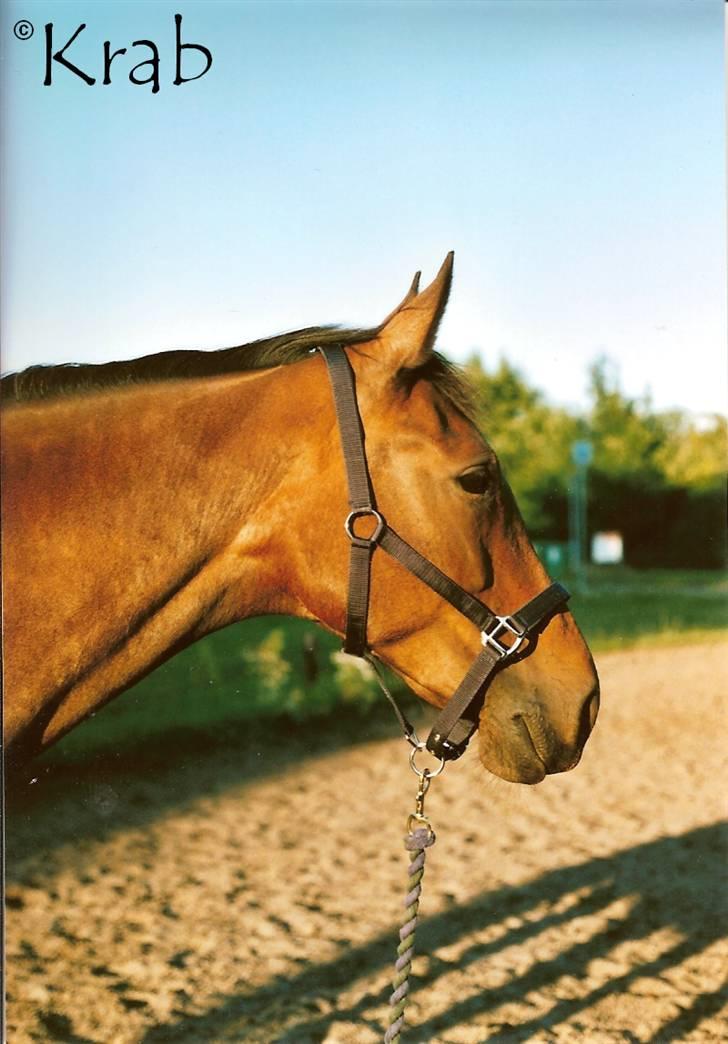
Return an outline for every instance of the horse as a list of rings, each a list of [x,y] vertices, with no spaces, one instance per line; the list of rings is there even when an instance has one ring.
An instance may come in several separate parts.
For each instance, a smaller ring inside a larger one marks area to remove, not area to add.
[[[34,756],[178,651],[219,628],[259,614],[286,614],[310,620],[341,636],[346,628],[349,537],[341,523],[347,515],[347,484],[323,348],[344,352],[352,373],[378,509],[407,541],[473,596],[505,614],[540,591],[547,581],[493,450],[477,429],[465,380],[434,346],[452,282],[453,256],[449,254],[431,285],[420,291],[419,272],[401,303],[376,328],[311,327],[226,349],[167,351],[130,361],[31,368],[3,378],[2,442],[5,681],[4,742],[12,760]],[[599,707],[599,684],[591,655],[571,613],[561,605],[526,654],[496,676],[477,723],[481,763],[493,774],[514,782],[534,783],[577,764]],[[425,701],[443,708],[482,644],[477,626],[389,555],[372,556],[367,647]]]

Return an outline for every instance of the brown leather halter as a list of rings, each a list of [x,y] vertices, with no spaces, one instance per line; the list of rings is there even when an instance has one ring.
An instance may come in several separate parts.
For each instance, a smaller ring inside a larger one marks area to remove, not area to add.
[[[570,594],[561,584],[555,582],[511,615],[499,616],[445,574],[401,538],[388,524],[377,508],[367,464],[363,427],[358,409],[354,373],[343,347],[320,347],[331,380],[347,477],[350,512],[343,525],[350,541],[349,587],[344,652],[367,659],[374,667],[385,694],[392,704],[408,740],[416,750],[425,748],[443,762],[461,757],[476,729],[488,687],[497,671],[532,649],[539,632],[551,616],[565,606]],[[483,646],[455,693],[438,716],[425,744],[418,740],[414,729],[404,716],[386,687],[378,664],[367,646],[367,627],[372,554],[379,546],[479,627]],[[374,521],[374,531],[368,536],[358,536],[355,525],[362,517]]]

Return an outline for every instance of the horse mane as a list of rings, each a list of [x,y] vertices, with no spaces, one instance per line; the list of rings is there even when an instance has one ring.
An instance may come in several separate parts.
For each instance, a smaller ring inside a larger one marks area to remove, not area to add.
[[[58,398],[83,396],[108,389],[134,385],[255,371],[298,362],[318,346],[350,347],[375,339],[380,329],[342,329],[334,325],[306,328],[232,347],[212,350],[176,349],[127,360],[100,363],[33,365],[22,371],[6,374],[0,381],[0,395],[5,403],[23,403],[53,400]],[[433,353],[425,364],[410,372],[407,383],[420,379],[429,380],[453,406],[470,419],[473,415],[472,393],[459,369],[438,353]]]

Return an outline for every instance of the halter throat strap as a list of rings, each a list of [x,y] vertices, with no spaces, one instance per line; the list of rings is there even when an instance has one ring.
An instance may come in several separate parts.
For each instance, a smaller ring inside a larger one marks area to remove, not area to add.
[[[476,729],[488,686],[493,677],[530,639],[534,639],[550,617],[566,604],[570,593],[561,585],[555,582],[511,616],[498,616],[402,539],[388,524],[377,508],[366,456],[364,431],[358,408],[354,373],[345,351],[337,347],[320,347],[331,382],[347,478],[349,511],[344,527],[350,542],[349,577],[344,652],[364,658],[377,667],[368,648],[367,631],[372,555],[379,546],[479,628],[483,648],[433,726],[426,744],[427,750],[443,760],[453,760],[462,754]],[[395,711],[409,741],[416,745],[414,730],[397,706],[377,670],[377,676]],[[367,519],[368,536],[356,532],[363,519]]]

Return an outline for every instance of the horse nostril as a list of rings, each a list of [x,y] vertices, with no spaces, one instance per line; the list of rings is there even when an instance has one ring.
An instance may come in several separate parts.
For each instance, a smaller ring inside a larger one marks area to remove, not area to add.
[[[583,746],[593,728],[596,721],[600,704],[600,692],[598,682],[586,698],[582,707],[580,719],[579,736],[579,748]]]

